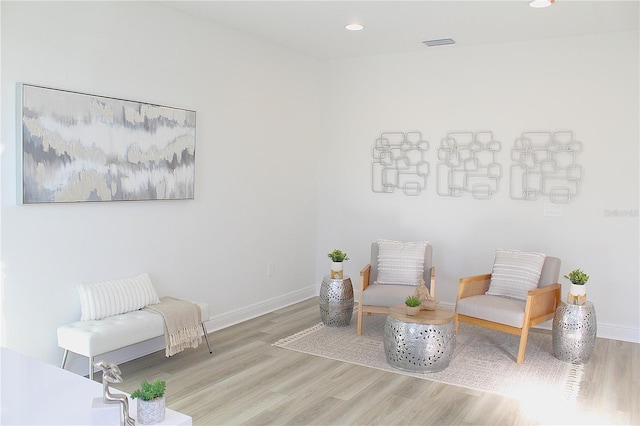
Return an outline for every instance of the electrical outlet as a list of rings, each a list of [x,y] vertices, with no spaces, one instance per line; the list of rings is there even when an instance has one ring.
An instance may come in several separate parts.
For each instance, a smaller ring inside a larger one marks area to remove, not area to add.
[[[274,263],[273,261],[269,261],[267,264],[267,275],[269,276],[273,276],[275,273]]]

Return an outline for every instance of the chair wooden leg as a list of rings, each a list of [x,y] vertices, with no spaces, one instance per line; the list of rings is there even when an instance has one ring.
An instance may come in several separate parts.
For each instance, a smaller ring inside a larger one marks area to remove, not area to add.
[[[525,326],[522,330],[520,341],[519,349],[517,359],[517,363],[521,365],[524,361],[525,354],[526,350],[526,346],[528,338],[529,326]]]
[[[456,311],[454,318],[454,322],[455,332],[456,336],[458,334],[458,330],[459,326],[458,315]]]
[[[358,313],[358,314],[357,335],[360,336],[362,335],[362,331],[363,313],[362,308],[363,307],[359,306]]]

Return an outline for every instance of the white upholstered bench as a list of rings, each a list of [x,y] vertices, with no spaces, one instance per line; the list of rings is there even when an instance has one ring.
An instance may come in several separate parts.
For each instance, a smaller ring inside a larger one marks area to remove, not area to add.
[[[89,379],[93,378],[93,368],[96,356],[165,335],[164,319],[160,314],[140,309],[150,304],[159,303],[159,300],[147,273],[136,277],[96,284],[80,285],[79,289],[82,308],[82,320],[57,327],[58,346],[64,349],[64,353],[61,366],[64,369],[69,351],[87,357],[89,362]],[[204,337],[210,353],[212,353],[208,340],[206,328],[204,324],[209,318],[208,304],[197,302],[201,312],[201,323]],[[113,312],[126,311],[121,313]]]

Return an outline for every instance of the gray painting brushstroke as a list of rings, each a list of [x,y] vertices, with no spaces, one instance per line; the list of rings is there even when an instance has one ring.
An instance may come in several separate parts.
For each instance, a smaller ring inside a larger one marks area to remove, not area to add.
[[[53,89],[25,84],[22,88],[22,143],[23,203],[178,199],[194,199],[196,119],[195,111]]]

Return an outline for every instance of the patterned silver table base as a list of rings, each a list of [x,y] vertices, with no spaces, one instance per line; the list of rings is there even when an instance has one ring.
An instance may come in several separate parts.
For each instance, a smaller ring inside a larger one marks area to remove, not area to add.
[[[556,311],[553,322],[552,337],[553,348],[555,357],[560,360],[577,364],[581,364],[588,361],[594,348],[597,330],[597,325],[595,308],[591,302],[587,301],[585,305],[579,305],[560,303]]]
[[[319,305],[322,322],[327,326],[347,326],[350,324],[353,312],[354,300],[354,296],[352,283],[349,277],[345,277],[342,279],[331,279],[330,276],[325,276],[322,282],[319,297]]]
[[[384,335],[384,347],[387,360],[391,366],[406,371],[424,373],[441,371],[449,365],[455,346],[455,333],[453,321],[447,323],[434,325],[410,323],[403,322],[388,316],[385,324]]]

